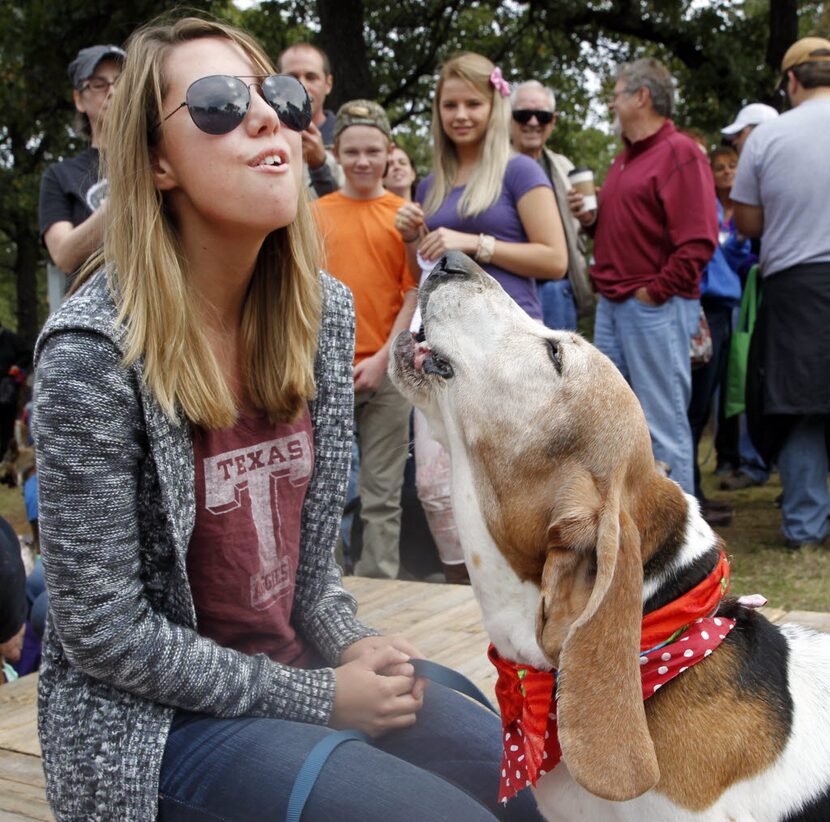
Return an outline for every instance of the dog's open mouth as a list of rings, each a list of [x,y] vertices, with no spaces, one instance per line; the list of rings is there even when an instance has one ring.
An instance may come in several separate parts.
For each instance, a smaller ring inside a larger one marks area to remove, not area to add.
[[[448,360],[431,349],[424,337],[423,330],[417,334],[413,334],[415,341],[413,364],[415,370],[426,374],[438,376],[444,379],[449,379],[455,374]]]

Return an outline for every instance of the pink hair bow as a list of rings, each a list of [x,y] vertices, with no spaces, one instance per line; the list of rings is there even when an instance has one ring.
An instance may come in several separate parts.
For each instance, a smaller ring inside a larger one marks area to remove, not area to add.
[[[499,68],[495,67],[491,73],[489,79],[491,83],[499,92],[504,98],[510,95],[510,87],[508,82],[504,78]]]

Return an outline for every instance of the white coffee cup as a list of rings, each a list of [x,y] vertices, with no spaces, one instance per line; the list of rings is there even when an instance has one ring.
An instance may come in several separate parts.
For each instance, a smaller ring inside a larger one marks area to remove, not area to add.
[[[587,168],[575,168],[569,172],[568,177],[570,182],[574,189],[580,192],[583,196],[583,206],[582,211],[593,211],[597,209],[597,199],[595,191],[594,176],[592,170]]]

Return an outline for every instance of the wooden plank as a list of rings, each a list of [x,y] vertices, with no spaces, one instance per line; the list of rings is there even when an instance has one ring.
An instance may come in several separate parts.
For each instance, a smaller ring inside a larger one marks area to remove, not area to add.
[[[787,612],[782,609],[770,606],[766,606],[758,611],[771,622],[776,623],[780,623],[787,620]]]
[[[482,625],[479,607],[470,586],[390,580],[377,580],[353,576],[344,578],[344,585],[358,599],[360,620],[384,633],[398,633],[406,637],[429,658],[454,668],[472,680],[490,699],[494,700],[495,670],[485,655],[489,641]],[[0,688],[0,822],[21,822],[25,820],[53,820],[46,801],[36,728],[36,697],[37,675],[32,675]],[[762,613],[775,622],[793,621],[830,632],[830,615],[810,612],[788,612],[767,606]]]
[[[791,622],[811,628],[817,631],[830,633],[830,614],[817,612],[799,611],[793,611],[787,613],[785,617],[780,620],[780,622]]]
[[[0,687],[0,748],[34,756],[40,756],[40,748],[37,736],[36,719],[37,691],[37,675],[30,675]]]
[[[0,765],[0,820],[40,820],[44,822],[53,822],[54,819],[45,796],[45,788],[41,785],[35,785],[20,781],[14,778],[10,778],[6,769],[7,758]],[[40,771],[40,763],[37,758],[17,754],[21,758],[35,760]],[[21,767],[25,771],[27,767]]]
[[[28,755],[6,750],[0,750],[0,774],[3,778],[31,786],[43,788],[45,784],[45,780],[41,763],[41,759],[37,756]]]

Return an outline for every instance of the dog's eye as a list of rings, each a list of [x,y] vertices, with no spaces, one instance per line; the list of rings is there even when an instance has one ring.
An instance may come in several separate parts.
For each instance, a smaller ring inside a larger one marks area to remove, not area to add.
[[[562,361],[559,346],[556,340],[548,339],[547,344],[548,355],[549,355],[556,369],[557,373],[562,374]]]

